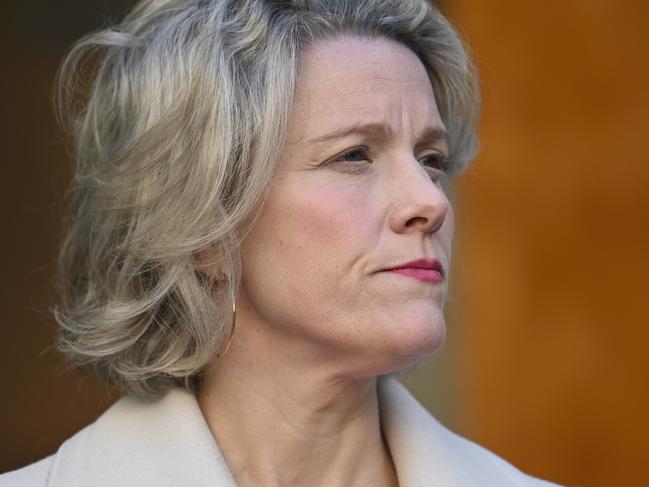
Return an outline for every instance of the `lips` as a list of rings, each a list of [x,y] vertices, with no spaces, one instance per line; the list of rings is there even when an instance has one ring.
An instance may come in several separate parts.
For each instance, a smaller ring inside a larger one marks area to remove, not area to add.
[[[388,272],[407,277],[416,279],[420,281],[432,283],[441,283],[444,279],[444,273],[440,262],[435,259],[430,259],[424,258],[401,264],[385,270],[384,272]]]

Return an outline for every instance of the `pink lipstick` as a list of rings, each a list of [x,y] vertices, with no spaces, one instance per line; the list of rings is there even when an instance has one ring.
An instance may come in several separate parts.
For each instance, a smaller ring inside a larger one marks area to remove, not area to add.
[[[386,270],[388,272],[393,272],[407,277],[411,277],[424,282],[437,283],[441,283],[444,279],[444,274],[441,264],[436,259],[420,259],[402,264]]]

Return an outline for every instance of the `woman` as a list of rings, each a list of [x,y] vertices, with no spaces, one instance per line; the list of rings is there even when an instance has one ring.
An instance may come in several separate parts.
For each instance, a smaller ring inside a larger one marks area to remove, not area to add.
[[[472,156],[477,95],[471,65],[456,35],[442,15],[422,0],[286,1],[255,0],[142,0],[120,25],[85,37],[72,50],[61,68],[59,108],[75,142],[77,163],[67,230],[60,257],[60,347],[75,364],[89,368],[129,392],[94,423],[66,441],[55,455],[2,478],[2,485],[94,486],[201,485],[397,486],[537,486],[550,484],[527,476],[486,450],[443,429],[389,374],[412,365],[441,346],[445,327],[443,312],[453,233],[453,212],[445,191],[448,178],[459,173]]]

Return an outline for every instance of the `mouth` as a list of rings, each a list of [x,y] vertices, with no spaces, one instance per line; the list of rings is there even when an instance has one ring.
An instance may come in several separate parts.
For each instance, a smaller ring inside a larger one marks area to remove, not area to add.
[[[424,258],[398,265],[394,267],[385,270],[382,272],[388,272],[425,282],[437,284],[443,282],[444,278],[444,272],[441,263],[435,259]]]

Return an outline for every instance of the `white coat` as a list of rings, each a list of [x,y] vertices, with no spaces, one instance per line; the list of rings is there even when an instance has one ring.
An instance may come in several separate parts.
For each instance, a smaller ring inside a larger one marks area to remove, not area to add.
[[[56,453],[32,465],[0,476],[0,487],[170,487],[174,486],[205,487],[236,487],[234,480],[193,394],[177,388],[153,403],[126,397],[119,400],[94,422],[64,442]],[[549,487],[553,484],[528,476],[489,451],[449,431],[433,418],[396,379],[388,376],[379,380],[379,400],[382,429],[394,462],[400,487]]]

